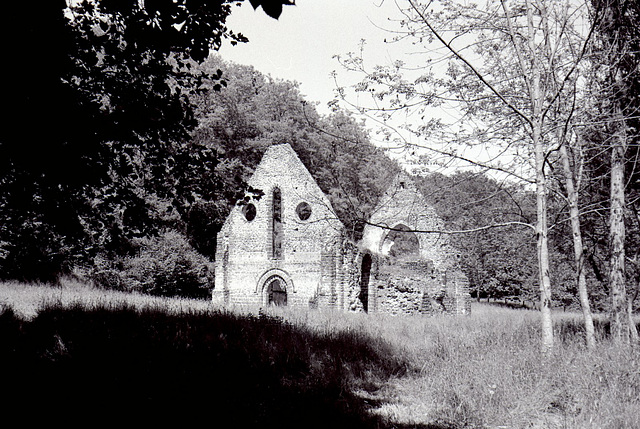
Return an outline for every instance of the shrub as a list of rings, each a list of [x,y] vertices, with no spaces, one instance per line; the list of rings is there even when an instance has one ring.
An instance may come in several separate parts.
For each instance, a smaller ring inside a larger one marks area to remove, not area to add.
[[[185,237],[178,232],[169,230],[154,238],[144,238],[139,240],[140,249],[137,256],[125,258],[121,275],[128,289],[153,295],[166,296],[179,296],[195,298],[203,298],[208,296],[213,284],[213,268],[211,262],[192,248]]]
[[[89,281],[99,288],[111,290],[126,291],[127,289],[122,276],[122,268],[121,259],[109,258],[103,254],[99,254],[94,258],[92,266],[79,266],[74,269],[74,273],[77,278],[85,281]]]
[[[213,267],[211,262],[192,247],[184,236],[178,232],[172,230],[168,230],[155,237],[145,237],[135,241],[138,251],[136,255],[123,257],[116,260],[108,258],[96,258],[89,275],[90,280],[97,286],[108,289],[136,292],[159,296],[178,296],[192,298],[205,298],[209,296],[213,283]]]

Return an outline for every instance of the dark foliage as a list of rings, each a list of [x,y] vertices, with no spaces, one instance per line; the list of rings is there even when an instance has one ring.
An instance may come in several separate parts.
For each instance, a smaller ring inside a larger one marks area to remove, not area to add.
[[[6,419],[17,412],[15,405],[27,406],[46,422],[59,421],[83,424],[129,422],[151,424],[189,424],[200,422],[218,427],[376,427],[384,427],[384,421],[367,413],[367,403],[353,393],[353,387],[374,388],[376,382],[406,372],[406,365],[385,343],[358,332],[338,332],[322,334],[265,315],[244,317],[225,313],[172,316],[159,311],[139,311],[125,307],[117,310],[100,308],[95,310],[47,308],[31,322],[18,321],[9,310],[0,315],[0,360],[5,369],[1,388],[11,398],[3,404]]]
[[[96,2],[81,2],[69,10],[65,0],[34,4],[20,2],[8,4],[3,13],[7,23],[2,29],[3,50],[15,66],[3,68],[2,80],[7,83],[9,92],[3,98],[5,120],[0,131],[0,241],[3,257],[0,261],[2,277],[49,281],[68,271],[71,265],[91,257],[97,249],[120,253],[130,251],[130,239],[154,232],[154,207],[136,187],[136,182],[143,182],[146,192],[167,196],[175,193],[171,185],[180,180],[175,143],[185,139],[195,123],[189,101],[189,92],[196,90],[200,77],[189,72],[192,61],[201,61],[226,38],[245,40],[223,26],[231,5],[217,0],[200,2],[197,6],[187,2],[156,1],[139,8],[138,2],[107,0]],[[179,31],[175,25],[184,22]]]
[[[169,0],[145,1],[105,0],[68,3],[63,0],[36,3],[12,2],[2,9],[5,22],[1,30],[3,53],[12,65],[2,68],[2,79],[6,87],[2,100],[4,118],[0,133],[0,278],[51,281],[70,271],[75,264],[88,262],[98,253],[126,254],[134,251],[133,239],[152,235],[162,228],[167,216],[155,203],[159,198],[170,203],[170,209],[184,217],[194,195],[217,180],[209,177],[218,161],[217,153],[204,146],[187,143],[190,131],[196,124],[191,99],[201,86],[203,75],[193,69],[227,38],[235,43],[248,41],[245,37],[228,29],[224,23],[236,1],[228,0],[175,1]],[[275,18],[286,1],[264,0],[251,2]],[[218,89],[222,87],[222,74],[219,70],[206,78]]]

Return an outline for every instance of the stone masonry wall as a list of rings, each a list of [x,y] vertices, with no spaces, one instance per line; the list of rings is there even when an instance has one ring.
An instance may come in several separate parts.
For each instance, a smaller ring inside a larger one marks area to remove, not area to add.
[[[214,301],[221,304],[259,306],[267,304],[265,286],[268,279],[275,275],[283,279],[286,284],[287,305],[312,307],[324,300],[327,304],[339,305],[340,299],[338,276],[340,271],[339,248],[343,226],[333,213],[329,202],[290,146],[284,144],[271,146],[267,151],[249,182],[250,187],[262,190],[265,194],[259,199],[254,199],[233,208],[219,234],[216,252],[216,280],[213,296]],[[280,202],[277,216],[279,224],[277,250],[274,246],[274,200]],[[311,215],[306,219],[301,218],[297,207],[305,203]],[[255,216],[248,219],[244,211],[249,203],[253,205]],[[278,198],[274,197],[277,188]]]
[[[375,311],[391,314],[436,314],[440,313],[455,314],[470,314],[470,297],[468,291],[468,282],[463,274],[456,271],[439,271],[434,269],[432,264],[418,261],[409,262],[403,261],[399,262],[382,257],[378,262],[377,270],[372,277],[370,288],[376,295],[375,299],[377,304]]]

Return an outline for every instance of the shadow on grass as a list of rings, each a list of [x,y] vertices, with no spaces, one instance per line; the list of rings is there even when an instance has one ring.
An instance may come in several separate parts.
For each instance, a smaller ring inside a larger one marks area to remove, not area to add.
[[[132,308],[86,310],[80,307],[69,309],[51,307],[42,311],[32,322],[20,321],[9,309],[0,316],[0,357],[4,375],[0,381],[4,395],[8,400],[3,403],[5,417],[21,408],[32,410],[23,418],[55,422],[105,423],[186,424],[200,422],[218,427],[291,427],[302,428],[329,427],[371,428],[398,427],[429,427],[392,424],[369,412],[372,405],[354,393],[356,389],[375,390],[376,386],[393,375],[399,375],[407,370],[407,364],[385,343],[359,332],[339,332],[323,334],[269,316],[242,316],[225,313],[181,315],[169,315],[160,311],[138,311]]]

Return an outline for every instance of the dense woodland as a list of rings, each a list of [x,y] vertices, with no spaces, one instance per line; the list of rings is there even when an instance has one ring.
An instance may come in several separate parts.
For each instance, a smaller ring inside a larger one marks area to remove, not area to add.
[[[64,276],[76,276],[104,287],[163,295],[207,296],[212,286],[216,234],[233,204],[245,196],[259,196],[261,190],[246,188],[246,181],[268,145],[289,142],[331,201],[352,240],[357,240],[377,199],[401,166],[373,144],[362,120],[334,105],[332,114],[322,115],[301,96],[296,83],[271,78],[250,67],[230,63],[213,54],[224,37],[241,44],[247,40],[224,24],[234,2],[204,1],[200,9],[181,1],[147,2],[141,6],[113,0],[80,2],[70,9],[64,1],[46,3],[35,9],[23,4],[7,5],[3,42],[13,66],[2,71],[8,90],[3,97],[5,120],[0,132],[0,278],[36,282],[54,282]],[[635,308],[640,278],[640,225],[637,171],[639,62],[638,8],[633,2],[595,0],[587,5],[593,10],[594,30],[589,36],[591,60],[588,66],[591,92],[580,101],[589,105],[580,115],[579,148],[571,145],[573,167],[580,172],[579,205],[584,255],[582,270],[593,310],[609,310],[612,243],[610,222],[613,163],[623,160],[624,192],[623,211],[626,290],[630,309]],[[460,260],[475,297],[515,297],[535,301],[541,296],[536,246],[540,231],[524,226],[539,223],[537,194],[528,183],[496,179],[481,169],[446,175],[433,170],[416,178],[427,199],[435,206],[464,257]],[[551,141],[542,166],[545,181],[552,306],[579,307],[570,200],[559,154],[565,137]],[[286,1],[264,2],[264,11],[277,17]],[[625,140],[618,158],[611,157],[612,139]],[[481,94],[481,90],[466,82],[453,90]],[[398,86],[380,97],[404,95]],[[451,69],[454,80],[466,71]],[[507,125],[518,128],[517,120]]]

